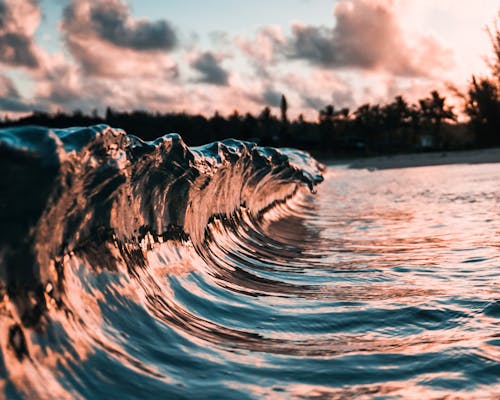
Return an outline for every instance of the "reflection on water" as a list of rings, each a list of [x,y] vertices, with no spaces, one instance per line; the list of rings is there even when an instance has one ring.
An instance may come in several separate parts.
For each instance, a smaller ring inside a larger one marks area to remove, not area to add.
[[[14,359],[0,360],[0,371],[10,379],[0,379],[0,390],[15,398],[30,393],[51,393],[56,397],[107,398],[111,395],[138,398],[157,396],[181,398],[357,399],[380,398],[500,398],[500,167],[494,164],[441,166],[377,171],[329,168],[316,196],[303,192],[288,202],[276,206],[259,219],[242,212],[230,219],[216,218],[207,230],[204,242],[198,245],[168,242],[154,245],[147,255],[147,266],[132,271],[125,265],[111,273],[82,267],[88,260],[73,255],[71,272],[67,277],[69,290],[80,294],[69,298],[73,309],[81,310],[80,315],[67,316],[55,311],[46,334],[31,333],[32,357],[39,359],[32,369]],[[36,379],[51,382],[52,388],[45,391],[30,386]],[[63,334],[57,328],[57,322],[66,325]],[[53,377],[45,368],[54,369]]]

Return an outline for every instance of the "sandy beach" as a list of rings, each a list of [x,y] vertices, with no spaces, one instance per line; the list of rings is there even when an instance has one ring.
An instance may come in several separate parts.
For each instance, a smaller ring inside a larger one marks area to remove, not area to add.
[[[325,164],[330,165],[346,165],[354,169],[381,169],[402,168],[452,164],[467,164],[496,163],[500,162],[500,148],[463,151],[454,151],[423,153],[419,153],[372,157],[342,160],[337,161],[333,160],[326,161]]]

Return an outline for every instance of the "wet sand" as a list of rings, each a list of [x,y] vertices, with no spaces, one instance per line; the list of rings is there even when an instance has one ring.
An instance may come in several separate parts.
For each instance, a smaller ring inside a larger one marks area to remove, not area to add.
[[[381,169],[402,168],[439,165],[454,164],[467,164],[496,163],[500,162],[500,148],[463,151],[449,151],[443,152],[421,153],[395,155],[341,160],[337,161],[333,160],[326,161],[326,165],[344,165],[354,169]]]

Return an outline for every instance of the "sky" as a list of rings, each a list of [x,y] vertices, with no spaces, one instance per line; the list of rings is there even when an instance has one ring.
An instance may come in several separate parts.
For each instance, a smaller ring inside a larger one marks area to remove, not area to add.
[[[440,90],[458,110],[460,106],[449,90],[450,85],[464,90],[473,75],[488,74],[485,58],[491,51],[486,27],[491,26],[500,9],[498,0],[282,0],[255,0],[248,2],[233,0],[0,0],[0,115],[16,115],[36,110],[47,111],[98,110],[101,114],[107,106],[120,110],[199,113],[208,116],[217,111],[226,116],[234,111],[258,113],[267,105],[276,111],[282,94],[286,95],[291,118],[303,114],[308,120],[317,118],[318,110],[329,104],[353,109],[365,103],[384,103],[401,94],[410,102],[426,96],[434,89]]]

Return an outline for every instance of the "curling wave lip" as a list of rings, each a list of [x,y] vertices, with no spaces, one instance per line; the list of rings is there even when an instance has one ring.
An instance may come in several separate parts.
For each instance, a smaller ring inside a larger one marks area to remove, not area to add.
[[[0,272],[2,296],[8,305],[3,307],[11,320],[8,344],[20,360],[29,356],[30,344],[23,332],[24,327],[44,328],[46,312],[52,308],[65,309],[67,301],[65,282],[67,257],[85,251],[85,257],[99,259],[98,266],[115,272],[120,259],[131,272],[147,264],[146,253],[153,244],[170,240],[188,241],[196,246],[204,240],[206,225],[215,218],[229,217],[242,208],[255,215],[277,202],[283,201],[293,195],[301,185],[311,189],[322,180],[321,171],[323,167],[305,153],[291,149],[262,148],[251,142],[228,140],[190,149],[177,134],[166,135],[152,142],[145,142],[118,129],[100,125],[85,128],[53,129],[31,126],[0,130],[0,163],[4,173],[0,179],[3,196],[0,208],[0,217],[3,222],[0,238],[2,261]]]

